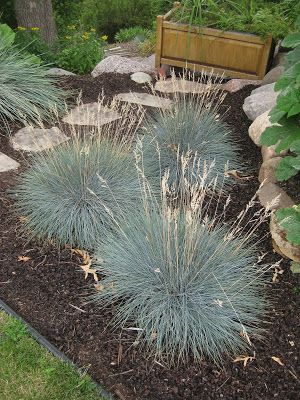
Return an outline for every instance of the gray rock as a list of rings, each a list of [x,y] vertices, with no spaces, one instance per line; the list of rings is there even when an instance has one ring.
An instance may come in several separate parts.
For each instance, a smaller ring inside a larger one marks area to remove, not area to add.
[[[270,70],[265,76],[262,81],[261,85],[271,84],[272,83],[277,82],[277,81],[282,75],[284,71],[284,67],[282,66],[276,66],[276,67]]]
[[[5,172],[11,170],[15,170],[19,167],[19,163],[6,155],[0,152],[0,172]]]
[[[137,83],[144,84],[142,83],[152,82],[152,78],[149,74],[142,72],[136,72],[130,76],[131,80],[135,81]]]
[[[63,118],[63,122],[70,124],[78,125],[95,126],[97,127],[112,122],[121,118],[121,115],[116,111],[108,108],[99,103],[95,102],[81,105],[74,108],[69,111],[68,115]]]
[[[154,71],[155,67],[155,62],[156,56],[157,55],[153,54],[144,59],[144,63],[148,65],[152,68],[153,68]]]
[[[278,52],[274,58],[273,62],[275,66],[284,66],[285,62],[285,58],[287,53],[283,52]]]
[[[112,55],[102,60],[94,69],[91,74],[94,78],[102,74],[111,72],[125,74],[132,74],[136,72],[140,72],[153,73],[155,72],[155,68],[144,62],[137,61],[130,58],[124,57],[117,55]]]
[[[250,85],[260,85],[262,81],[260,80],[256,80],[238,79],[232,79],[222,85],[222,89],[229,92],[233,92],[233,93],[238,91],[244,87]]]
[[[35,128],[29,126],[19,130],[11,139],[12,145],[15,150],[20,150],[32,152],[36,152],[44,150],[49,149],[70,139],[60,131],[57,127],[53,127],[49,129]]]
[[[281,227],[278,222],[276,217],[273,213],[271,216],[270,227],[270,231],[272,238],[276,245],[279,249],[280,253],[287,257],[288,258],[298,263],[300,262],[300,246],[297,246],[293,245],[286,240],[286,233]]]
[[[47,75],[52,76],[74,76],[75,74],[69,71],[65,70],[61,68],[58,68],[54,67],[52,68],[51,68],[47,71]]]
[[[265,208],[269,210],[276,210],[280,208],[293,206],[294,204],[293,200],[286,194],[286,192],[274,183],[270,182],[267,182],[260,187],[257,192],[261,205]]]
[[[263,162],[260,168],[259,173],[258,179],[260,183],[266,183],[268,182],[275,183],[277,182],[276,175],[276,169],[282,157],[274,157],[276,158],[271,158]]]
[[[274,91],[274,84],[269,84],[260,87],[252,91],[250,96],[249,96],[244,100],[243,109],[248,118],[253,121],[259,116],[269,110],[273,108],[276,104],[276,100],[279,93]]]
[[[162,98],[161,97],[148,94],[144,93],[139,93],[132,92],[128,93],[122,93],[117,95],[116,98],[118,100],[141,105],[159,108],[168,108],[172,105],[172,101],[170,99]]]

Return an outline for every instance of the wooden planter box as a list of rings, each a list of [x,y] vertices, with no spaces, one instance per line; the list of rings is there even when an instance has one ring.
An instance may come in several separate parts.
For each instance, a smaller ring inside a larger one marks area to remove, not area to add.
[[[274,48],[271,35],[264,41],[258,36],[246,33],[223,31],[216,29],[206,28],[202,28],[171,22],[170,23],[169,19],[174,10],[178,8],[178,4],[174,4],[175,8],[169,12],[164,16],[157,16],[156,68],[163,64],[180,67],[189,68],[194,71],[207,71],[234,78],[238,78],[259,80],[263,78],[267,71],[273,48]]]

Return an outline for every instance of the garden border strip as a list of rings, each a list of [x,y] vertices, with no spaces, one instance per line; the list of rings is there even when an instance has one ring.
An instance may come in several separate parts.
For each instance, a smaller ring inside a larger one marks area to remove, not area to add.
[[[63,353],[56,347],[52,344],[43,336],[35,329],[22,318],[16,312],[0,299],[0,310],[3,310],[7,314],[12,317],[16,319],[25,325],[27,329],[29,334],[43,347],[51,353],[57,358],[64,362],[73,366],[77,372],[81,369],[75,364]],[[110,393],[99,384],[93,380],[92,380],[98,390],[100,395],[106,400],[117,400]]]

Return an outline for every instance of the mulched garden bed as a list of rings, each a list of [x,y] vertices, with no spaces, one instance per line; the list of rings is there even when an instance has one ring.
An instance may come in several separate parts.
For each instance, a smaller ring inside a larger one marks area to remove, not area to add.
[[[85,281],[83,273],[79,266],[82,260],[65,249],[59,250],[50,246],[46,247],[34,241],[29,241],[20,234],[20,222],[12,213],[13,202],[7,191],[14,185],[18,174],[14,172],[0,173],[0,297],[43,335],[80,366],[87,367],[91,376],[122,400],[171,400],[260,399],[298,399],[300,390],[300,312],[300,277],[290,273],[288,261],[283,261],[281,265],[283,273],[278,275],[276,282],[272,282],[274,270],[268,273],[270,282],[265,288],[274,302],[266,322],[267,331],[265,342],[254,342],[252,350],[247,355],[251,356],[255,353],[255,358],[244,367],[242,362],[235,363],[228,357],[222,369],[205,360],[198,364],[191,362],[171,369],[144,355],[140,348],[133,345],[137,333],[126,330],[112,330],[108,325],[114,311],[112,307],[101,313],[93,304],[86,302],[85,297],[93,289],[93,282],[90,278]],[[242,111],[243,100],[253,88],[248,87],[234,94],[228,94],[222,107],[224,111],[230,107],[226,120],[233,128],[241,149],[241,155],[252,179],[236,183],[231,192],[232,201],[226,219],[233,219],[244,208],[259,186],[257,179],[261,158],[259,149],[249,139],[247,132],[250,123]],[[110,74],[94,79],[87,77],[72,77],[63,79],[63,85],[75,89],[82,89],[84,102],[96,101],[102,90],[110,97],[124,91],[146,91],[145,87],[136,84],[127,76]],[[268,252],[266,261],[275,262],[281,258],[272,251],[267,222],[256,232],[261,241],[259,250],[262,254]],[[24,169],[26,155],[12,150],[6,138],[0,136],[0,151],[20,161]],[[26,262],[18,260],[20,256],[30,257]],[[274,361],[271,357],[278,357],[284,365]],[[258,204],[253,210],[259,209]]]

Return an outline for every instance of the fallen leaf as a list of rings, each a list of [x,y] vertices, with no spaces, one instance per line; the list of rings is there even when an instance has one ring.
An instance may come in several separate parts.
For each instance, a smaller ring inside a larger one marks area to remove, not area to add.
[[[85,273],[85,278],[86,280],[89,274],[93,275],[94,280],[98,283],[99,279],[97,275],[97,270],[93,268],[91,268],[92,260],[87,252],[83,250],[77,249],[71,249],[71,252],[77,254],[81,256],[83,260],[84,265],[80,265],[80,267]]]
[[[253,178],[253,176],[243,176],[236,170],[228,170],[225,172],[225,176],[230,177],[232,177],[238,180],[249,180]]]
[[[248,362],[250,362],[254,360],[255,358],[255,352],[253,356],[239,356],[232,362],[243,362],[243,366],[246,367]]]
[[[275,270],[273,274],[272,281],[274,283],[278,282],[278,275],[282,275],[284,272],[284,270],[279,267],[275,267]]]
[[[22,262],[26,262],[30,260],[32,258],[28,256],[18,256],[18,261]]]
[[[28,217],[24,216],[19,216],[18,218],[21,223],[26,223],[28,221]]]
[[[99,283],[95,284],[94,285],[94,286],[96,290],[101,292],[102,291],[103,291],[105,287],[104,286],[103,284]]]
[[[272,358],[272,360],[279,364],[279,365],[284,366],[284,364],[280,359],[280,358],[274,356],[270,357]]]

